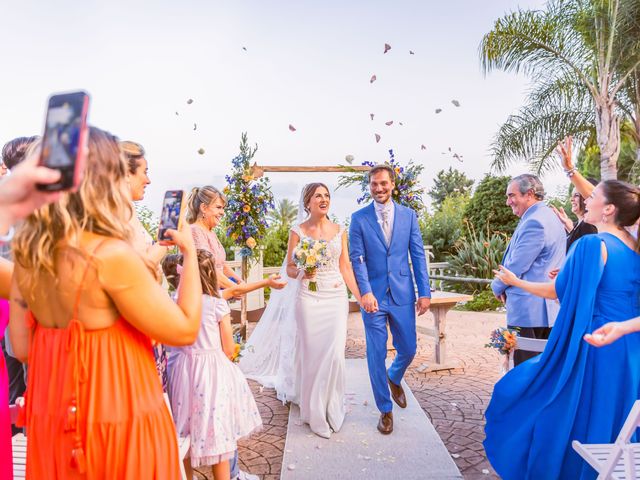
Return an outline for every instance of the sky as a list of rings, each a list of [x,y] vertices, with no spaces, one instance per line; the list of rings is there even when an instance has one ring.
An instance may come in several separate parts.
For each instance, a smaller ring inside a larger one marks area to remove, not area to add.
[[[187,189],[207,183],[222,188],[244,131],[259,148],[255,158],[259,165],[344,165],[346,155],[353,155],[355,165],[365,161],[384,162],[391,148],[400,163],[411,160],[425,165],[421,184],[428,190],[437,171],[453,166],[477,181],[490,171],[490,144],[500,124],[521,105],[528,88],[527,78],[501,72],[482,74],[477,47],[496,19],[517,8],[541,8],[542,0],[363,1],[256,1],[112,1],[108,2],[59,0],[55,2],[1,0],[0,145],[17,136],[41,133],[47,97],[53,92],[83,89],[91,93],[90,123],[123,138],[145,145],[152,182],[142,202],[158,213],[166,189]],[[335,190],[339,174],[277,174],[269,174],[275,199],[289,198],[297,203],[303,184],[320,180],[330,185],[333,195],[332,211],[342,220],[358,208],[356,188]],[[567,182],[558,169],[542,179],[551,193]],[[528,171],[525,163],[509,167],[508,175]],[[392,48],[383,55],[385,42]],[[462,163],[451,153],[463,155]]]

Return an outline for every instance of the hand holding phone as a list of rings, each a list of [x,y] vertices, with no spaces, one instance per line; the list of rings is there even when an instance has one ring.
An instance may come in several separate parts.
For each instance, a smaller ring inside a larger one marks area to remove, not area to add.
[[[87,147],[88,134],[87,119],[89,104],[89,95],[85,92],[80,91],[64,94],[53,95],[49,99],[42,142],[42,147],[39,165],[60,171],[60,180],[54,183],[37,185],[38,189],[44,191],[77,190],[83,174]]]
[[[168,230],[173,230],[180,231],[184,221],[183,215],[184,205],[184,191],[180,190],[170,190],[165,193],[161,214],[158,235],[158,242],[162,245],[172,245],[178,243],[178,239],[168,234]]]

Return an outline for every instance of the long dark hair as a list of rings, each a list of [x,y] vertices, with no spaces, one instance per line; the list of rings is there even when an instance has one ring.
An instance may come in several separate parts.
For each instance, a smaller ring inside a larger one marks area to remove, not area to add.
[[[331,195],[329,189],[324,183],[320,182],[313,182],[315,183],[310,183],[305,186],[303,192],[303,206],[306,213],[309,214],[310,212],[308,206],[313,196],[318,188],[322,187],[326,189],[330,197]]]
[[[608,203],[616,207],[614,218],[615,224],[620,227],[629,227],[634,225],[640,217],[640,188],[631,184],[617,180],[606,180],[599,184]],[[640,236],[636,234],[636,251],[640,251]]]

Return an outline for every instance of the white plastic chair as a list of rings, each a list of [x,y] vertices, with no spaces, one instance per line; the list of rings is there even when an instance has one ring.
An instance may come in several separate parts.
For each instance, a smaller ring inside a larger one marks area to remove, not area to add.
[[[640,400],[636,400],[614,444],[583,444],[576,440],[572,441],[572,447],[582,457],[598,472],[597,480],[607,480],[611,479],[622,480],[640,479],[640,444],[630,442],[631,438],[640,424]]]
[[[514,352],[517,350],[523,350],[533,352],[543,352],[545,348],[547,343],[547,339],[536,339],[518,336],[517,341],[516,347],[509,353],[508,370],[514,369]]]

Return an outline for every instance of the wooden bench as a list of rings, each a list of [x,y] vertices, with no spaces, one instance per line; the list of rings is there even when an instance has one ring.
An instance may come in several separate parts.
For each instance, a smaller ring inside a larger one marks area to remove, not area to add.
[[[621,480],[640,479],[640,444],[630,442],[631,438],[640,424],[640,400],[636,400],[614,444],[584,444],[574,440],[572,446],[576,452],[588,462],[598,473],[597,480],[606,480],[610,479]]]

